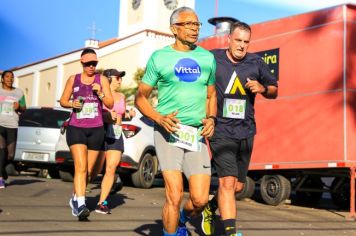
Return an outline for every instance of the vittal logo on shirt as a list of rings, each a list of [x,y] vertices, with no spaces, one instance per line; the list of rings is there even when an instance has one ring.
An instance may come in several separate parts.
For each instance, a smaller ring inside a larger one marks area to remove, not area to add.
[[[182,58],[184,59],[180,59],[176,65],[174,66],[175,74],[179,79],[180,81],[189,82],[193,82],[197,80],[200,77],[201,73],[201,69],[199,65],[196,61],[189,58]]]

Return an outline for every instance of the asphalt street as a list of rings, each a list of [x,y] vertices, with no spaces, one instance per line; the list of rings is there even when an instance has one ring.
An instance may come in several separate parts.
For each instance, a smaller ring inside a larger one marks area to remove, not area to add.
[[[109,205],[112,209],[112,215],[102,215],[92,211],[88,222],[79,222],[71,213],[68,202],[72,189],[72,184],[55,179],[46,179],[25,175],[10,177],[8,181],[10,185],[5,189],[0,189],[0,235],[109,235],[144,235],[157,236],[162,235],[161,209],[164,199],[164,189],[160,180],[152,189],[139,189],[125,185],[121,191],[109,198]],[[319,206],[312,208],[285,204],[275,207],[266,205],[254,200],[238,201],[238,227],[244,236],[345,236],[356,235],[356,222],[347,218],[349,212],[334,210],[327,198]],[[87,196],[88,207],[93,210],[97,202],[100,189],[98,183],[90,186],[92,190]],[[190,235],[203,235],[200,229],[198,218],[188,225]],[[223,235],[220,221],[217,221],[216,235]]]

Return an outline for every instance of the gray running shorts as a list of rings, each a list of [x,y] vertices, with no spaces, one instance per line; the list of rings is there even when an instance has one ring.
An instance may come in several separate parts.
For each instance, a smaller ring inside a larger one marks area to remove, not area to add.
[[[202,139],[201,150],[200,152],[195,152],[191,151],[178,147],[172,145],[168,142],[170,135],[165,129],[155,124],[154,138],[157,157],[162,171],[167,170],[177,170],[183,172],[188,180],[191,175],[198,174],[204,174],[211,175],[211,167],[210,158],[205,138]]]

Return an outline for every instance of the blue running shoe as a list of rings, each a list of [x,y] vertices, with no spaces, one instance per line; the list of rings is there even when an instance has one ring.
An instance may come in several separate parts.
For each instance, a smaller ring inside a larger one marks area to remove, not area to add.
[[[72,210],[72,215],[74,216],[78,216],[78,202],[74,200],[72,199],[74,198],[70,198],[69,203],[70,206]]]
[[[77,214],[79,221],[84,221],[88,219],[86,218],[88,218],[90,214],[90,210],[88,209],[86,205],[83,205],[79,207],[78,210],[78,216]]]
[[[242,233],[238,232],[237,234],[236,232],[236,236],[242,236]]]
[[[188,236],[188,231],[186,227],[184,226],[182,227],[178,227],[177,234],[175,235],[180,236]]]
[[[5,181],[4,179],[0,179],[0,189],[3,188],[7,187],[6,186]]]

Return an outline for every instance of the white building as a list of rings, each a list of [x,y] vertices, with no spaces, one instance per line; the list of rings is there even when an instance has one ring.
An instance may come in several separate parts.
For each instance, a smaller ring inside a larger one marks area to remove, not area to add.
[[[169,18],[173,10],[179,7],[186,6],[194,8],[195,0],[120,0],[120,8],[118,32],[118,37],[101,42],[94,40],[87,40],[85,45],[95,48],[99,58],[98,69],[115,68],[126,71],[126,75],[123,81],[123,87],[131,87],[135,86],[133,76],[137,69],[145,67],[147,61],[152,52],[174,42],[174,38],[169,29]],[[23,89],[26,98],[27,106],[57,106],[65,84],[69,76],[81,72],[80,55],[84,47],[71,52],[50,58],[21,67],[15,68],[15,86]]]

